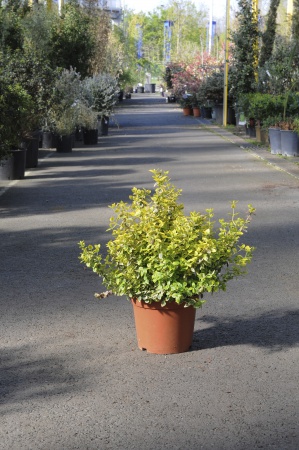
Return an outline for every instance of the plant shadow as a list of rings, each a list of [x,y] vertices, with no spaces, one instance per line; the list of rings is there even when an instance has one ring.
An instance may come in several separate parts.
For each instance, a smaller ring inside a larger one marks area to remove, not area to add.
[[[43,401],[51,397],[65,395],[78,390],[81,390],[85,382],[83,377],[79,370],[66,366],[65,358],[56,356],[42,357],[34,357],[30,346],[21,346],[2,349],[0,355],[0,369],[1,373],[0,392],[0,405],[2,405],[1,414],[5,414],[14,409],[20,408],[23,403],[39,399]]]
[[[249,318],[243,318],[219,317],[208,315],[203,316],[200,321],[211,325],[210,327],[195,331],[193,341],[192,350],[201,350],[221,347],[243,345],[248,345],[265,348],[271,351],[279,351],[297,346],[299,342],[299,310],[278,310],[265,313],[257,317]]]

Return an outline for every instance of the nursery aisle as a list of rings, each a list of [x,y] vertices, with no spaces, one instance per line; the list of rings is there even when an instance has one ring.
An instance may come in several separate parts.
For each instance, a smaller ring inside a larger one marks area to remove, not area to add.
[[[0,197],[1,268],[0,273],[1,338],[0,357],[1,380],[0,387],[0,450],[76,449],[127,450],[186,449],[222,450],[263,448],[297,450],[299,446],[298,425],[298,357],[299,329],[298,296],[298,234],[299,179],[275,167],[220,135],[206,128],[200,119],[184,116],[175,104],[168,104],[157,95],[137,94],[121,104],[107,136],[100,136],[97,146],[84,146],[79,142],[71,154],[48,151],[37,168],[27,173],[25,179],[12,184]],[[82,239],[89,243],[106,243],[110,236],[106,231],[109,225],[110,204],[122,200],[127,201],[133,186],[152,188],[151,170],[155,168],[168,170],[175,185],[183,190],[182,199],[187,211],[214,208],[216,220],[226,214],[231,200],[238,200],[238,211],[243,212],[251,202],[257,211],[245,239],[256,248],[247,276],[231,282],[226,292],[215,295],[197,312],[193,347],[188,353],[167,356],[150,354],[138,350],[131,304],[123,298],[94,299],[94,292],[100,292],[102,287],[97,276],[80,265],[78,243]]]

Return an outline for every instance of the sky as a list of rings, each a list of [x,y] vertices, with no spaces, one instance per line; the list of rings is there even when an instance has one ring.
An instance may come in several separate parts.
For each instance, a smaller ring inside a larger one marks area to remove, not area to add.
[[[127,8],[135,10],[136,13],[141,11],[146,13],[151,11],[156,8],[162,5],[167,5],[168,1],[166,0],[163,3],[163,0],[122,0],[122,5],[127,7]],[[222,17],[225,16],[226,4],[226,0],[193,0],[193,1],[197,7],[204,5],[205,8],[209,9],[210,5],[212,5],[213,11],[213,16],[217,16],[221,15]],[[231,0],[231,5],[236,2],[233,0]]]
[[[144,1],[136,0],[122,0],[124,6],[125,6],[130,9],[134,9],[136,13],[141,11],[147,13],[160,6],[163,5],[163,1],[164,0],[142,0]],[[165,2],[164,2],[165,5],[167,3]]]

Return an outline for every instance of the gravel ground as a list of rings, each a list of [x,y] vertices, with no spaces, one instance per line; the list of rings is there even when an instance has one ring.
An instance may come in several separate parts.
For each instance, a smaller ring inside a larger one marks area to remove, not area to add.
[[[0,355],[0,450],[71,450],[75,449],[124,450],[199,450],[250,450],[254,449],[299,450],[298,421],[298,352],[299,332],[298,293],[299,289],[298,262],[299,173],[297,164],[271,155],[264,149],[245,149],[243,140],[193,117],[184,117],[176,105],[168,104],[157,95],[137,94],[122,103],[107,136],[99,138],[98,146],[90,147],[78,143],[71,154],[59,154],[52,150],[42,150],[38,168],[26,173],[26,179],[0,187],[1,270],[0,275],[1,336]],[[257,248],[247,276],[231,282],[226,292],[208,297],[207,302],[197,313],[193,346],[190,352],[177,355],[154,355],[138,350],[131,306],[125,298],[97,300],[92,295],[101,289],[100,279],[78,262],[78,241],[105,243],[110,236],[106,231],[110,215],[109,204],[127,199],[132,187],[151,187],[151,168],[169,170],[173,182],[183,190],[182,200],[187,211],[214,207],[216,219],[228,213],[230,200],[237,199],[242,213],[250,202],[256,207],[257,213],[246,236],[246,241]]]

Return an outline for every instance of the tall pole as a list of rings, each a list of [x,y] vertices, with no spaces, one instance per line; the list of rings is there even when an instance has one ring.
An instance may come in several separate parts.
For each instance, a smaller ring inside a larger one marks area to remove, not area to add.
[[[171,57],[171,48],[172,30],[171,26],[172,27],[174,22],[172,21],[166,20],[168,21],[164,21],[164,64],[166,65],[170,63]]]
[[[290,36],[292,32],[292,25],[293,7],[293,0],[288,0],[287,3],[287,20],[289,28]]]
[[[64,5],[64,0],[58,0],[58,9],[60,15],[62,10],[62,9]]]
[[[254,49],[254,56],[255,62],[254,60],[255,70],[255,78],[257,82],[258,80],[258,39],[257,37],[253,45],[254,46],[253,51]],[[257,28],[258,26],[258,0],[252,0],[253,20],[254,23]]]
[[[287,14],[288,16],[292,16],[293,14],[293,0],[288,0],[287,3]]]
[[[227,121],[228,99],[228,82],[229,60],[229,39],[230,17],[230,0],[226,0],[226,21],[225,42],[225,60],[224,81],[223,106],[223,126],[227,126]]]
[[[209,36],[208,47],[208,51],[209,55],[211,53],[212,45],[212,35],[213,17],[213,0],[210,0],[210,10],[209,27]]]

